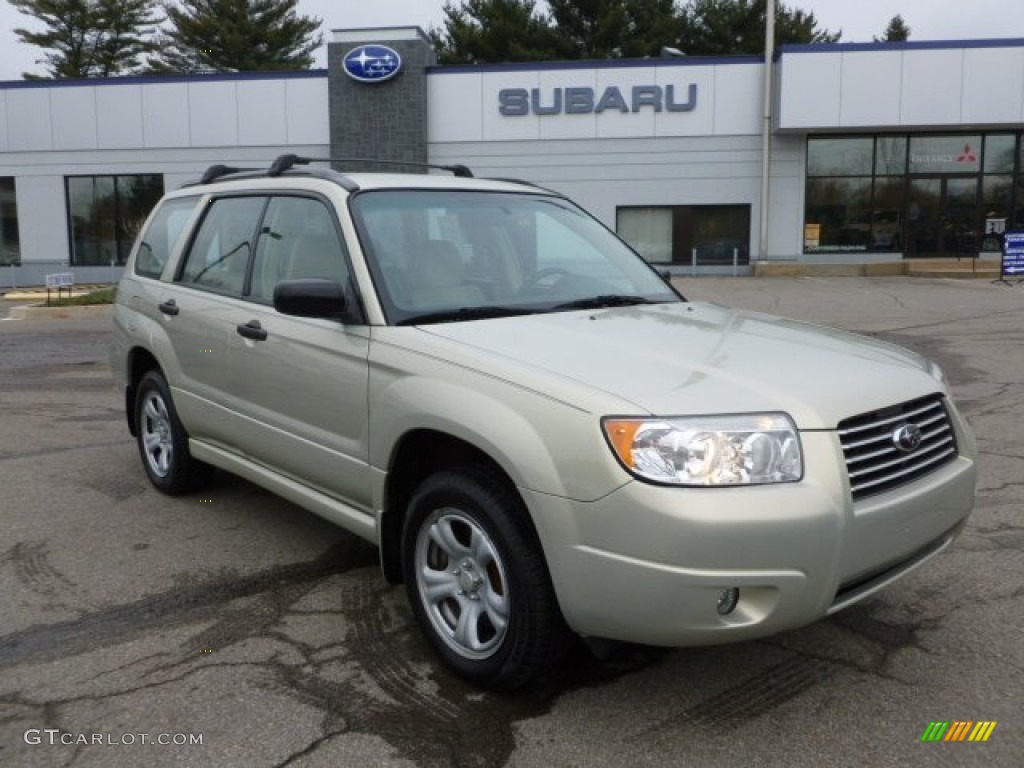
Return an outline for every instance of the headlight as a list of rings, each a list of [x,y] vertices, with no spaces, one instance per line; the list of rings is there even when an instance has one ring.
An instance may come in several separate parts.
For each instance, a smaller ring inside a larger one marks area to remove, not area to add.
[[[640,478],[660,483],[694,486],[747,485],[799,481],[803,474],[801,449],[798,434],[792,420],[783,413],[769,413],[664,419],[605,418],[602,423],[608,440],[617,457],[627,470]]]

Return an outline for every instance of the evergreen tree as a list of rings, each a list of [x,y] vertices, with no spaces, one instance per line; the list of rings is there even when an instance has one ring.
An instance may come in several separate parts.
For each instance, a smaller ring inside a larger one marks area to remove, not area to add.
[[[19,12],[35,19],[43,25],[44,31],[34,32],[21,28],[13,30],[20,41],[43,49],[45,53],[37,63],[46,65],[47,71],[43,77],[64,78],[104,77],[138,71],[142,55],[152,50],[152,45],[147,39],[160,20],[155,14],[156,0],[8,0]],[[25,78],[36,79],[39,75],[24,73]]]
[[[560,58],[558,37],[551,28],[548,18],[536,10],[535,0],[468,0],[458,7],[447,1],[443,9],[444,20],[441,28],[432,28],[429,34],[440,60],[443,64],[534,61]]]
[[[675,0],[548,0],[552,20],[562,42],[563,55],[567,58],[607,58],[657,56],[662,46],[676,46],[682,31],[683,16],[677,11]]]
[[[445,4],[443,29],[430,32],[443,63],[469,63],[566,59],[634,58],[658,55],[664,46],[676,47],[691,55],[713,55],[763,52],[766,0],[689,0],[686,4],[673,0],[547,0],[550,17],[538,11],[536,0],[463,0],[457,5],[452,1]],[[841,34],[819,29],[814,15],[778,2],[776,9],[776,43],[836,42]]]
[[[755,54],[764,52],[766,0],[693,0],[684,11],[686,18],[685,31],[680,47],[690,55]],[[818,29],[814,14],[791,8],[780,2],[776,4],[775,44],[798,43],[826,43],[839,41],[841,34]]]
[[[182,0],[179,6],[165,5],[169,27],[164,29],[158,43],[161,52],[151,63],[152,71],[159,73],[213,71],[291,70],[309,68],[313,62],[313,52],[323,43],[319,30],[321,20],[314,17],[299,16],[295,10],[298,0]]]
[[[901,42],[909,39],[911,30],[906,24],[901,15],[897,14],[891,18],[881,38],[877,37],[873,37],[873,42]]]

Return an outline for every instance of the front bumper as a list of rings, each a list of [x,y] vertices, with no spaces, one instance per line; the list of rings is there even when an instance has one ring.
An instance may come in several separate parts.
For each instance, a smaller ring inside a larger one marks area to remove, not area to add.
[[[875,592],[945,548],[958,534],[973,505],[975,469],[972,457],[960,457],[923,479],[856,504],[851,502],[839,445],[832,433],[802,434],[808,476],[799,483],[739,488],[670,488],[632,481],[597,502],[584,503],[523,490],[541,537],[562,611],[569,625],[580,634],[655,645],[678,646],[714,644],[765,636],[807,624]],[[740,588],[740,599],[734,611],[721,616],[716,608],[723,589]]]

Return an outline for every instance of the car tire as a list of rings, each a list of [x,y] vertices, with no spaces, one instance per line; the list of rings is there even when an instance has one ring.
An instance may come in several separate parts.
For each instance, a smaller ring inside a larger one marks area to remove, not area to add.
[[[484,687],[509,690],[525,685],[556,665],[572,638],[559,609],[541,547],[521,498],[502,476],[483,468],[474,467],[437,472],[422,482],[411,499],[403,530],[403,569],[407,593],[417,622],[446,663],[463,677]]]
[[[179,495],[198,489],[208,480],[214,468],[191,457],[188,445],[188,435],[178,417],[165,379],[159,371],[153,370],[146,373],[138,383],[135,407],[137,442],[145,471],[153,485],[162,492],[171,495]]]

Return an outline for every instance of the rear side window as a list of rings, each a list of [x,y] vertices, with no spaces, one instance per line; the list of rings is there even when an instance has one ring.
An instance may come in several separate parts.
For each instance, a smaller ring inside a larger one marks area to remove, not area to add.
[[[138,275],[155,279],[159,279],[181,234],[194,209],[199,197],[186,197],[166,201],[157,211],[141,239],[136,255],[134,271]]]
[[[252,250],[252,243],[261,214],[266,201],[264,197],[218,198],[212,201],[186,259],[179,281],[235,296],[241,296]]]

